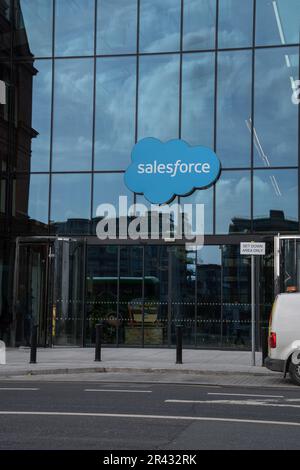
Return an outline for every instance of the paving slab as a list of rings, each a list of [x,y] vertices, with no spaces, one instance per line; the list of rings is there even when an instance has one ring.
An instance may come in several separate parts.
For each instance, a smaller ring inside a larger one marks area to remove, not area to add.
[[[114,372],[149,373],[164,374],[172,372],[173,375],[180,374],[233,376],[272,377],[278,376],[261,365],[261,353],[256,354],[256,366],[251,366],[251,353],[247,351],[200,350],[187,349],[183,350],[183,364],[175,364],[176,349],[150,348],[102,348],[102,362],[94,362],[94,348],[63,348],[55,347],[53,348],[39,348],[37,352],[37,364],[30,364],[30,348],[7,349],[6,357],[7,361],[6,365],[0,365],[0,377],[32,375],[99,373],[103,372],[110,373]]]

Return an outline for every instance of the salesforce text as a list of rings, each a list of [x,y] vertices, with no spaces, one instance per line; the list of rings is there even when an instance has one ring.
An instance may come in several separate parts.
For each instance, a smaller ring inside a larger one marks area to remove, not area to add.
[[[199,174],[202,173],[210,173],[210,164],[206,162],[207,163],[184,163],[178,160],[174,163],[169,163],[165,164],[163,163],[159,163],[155,159],[153,163],[142,164],[142,163],[138,165],[138,173],[141,174],[145,173],[148,174],[164,174],[166,173],[171,175],[171,177],[175,177],[178,171],[181,173],[190,173],[194,172]]]

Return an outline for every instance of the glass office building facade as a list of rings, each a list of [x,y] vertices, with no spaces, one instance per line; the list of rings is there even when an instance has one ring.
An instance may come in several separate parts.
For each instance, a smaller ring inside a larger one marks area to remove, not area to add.
[[[0,0],[0,81],[5,83],[5,98],[0,107],[0,337],[12,346],[29,345],[32,325],[39,323],[39,345],[93,345],[95,337],[95,324],[102,320],[105,344],[132,346],[172,346],[175,341],[175,326],[182,324],[184,346],[214,348],[249,348],[251,327],[250,259],[239,255],[240,241],[266,241],[266,255],[256,260],[256,329],[266,325],[274,295],[274,236],[281,233],[280,246],[279,290],[291,285],[300,287],[299,200],[299,106],[295,97],[299,75],[300,0]],[[221,178],[211,187],[177,199],[178,203],[203,203],[205,207],[205,245],[200,251],[190,251],[184,243],[116,241],[100,241],[96,236],[96,207],[103,202],[116,204],[120,195],[127,195],[131,202],[145,202],[143,196],[130,193],[123,180],[134,144],[144,137],[155,137],[163,141],[180,138],[192,145],[204,145],[216,151],[222,165]]]

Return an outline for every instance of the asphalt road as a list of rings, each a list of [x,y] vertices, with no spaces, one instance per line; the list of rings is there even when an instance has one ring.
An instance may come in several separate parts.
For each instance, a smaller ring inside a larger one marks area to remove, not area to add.
[[[28,381],[0,381],[0,450],[50,450],[73,449],[137,450],[242,449],[300,449],[300,389],[236,387],[147,383],[64,382]]]

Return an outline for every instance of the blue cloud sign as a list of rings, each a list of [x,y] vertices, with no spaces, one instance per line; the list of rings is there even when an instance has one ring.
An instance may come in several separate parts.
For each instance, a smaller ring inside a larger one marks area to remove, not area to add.
[[[155,138],[145,138],[138,142],[133,149],[130,165],[126,171],[124,178],[126,186],[132,191],[144,195],[147,200],[154,204],[161,204],[169,202],[176,196],[184,196],[190,194],[196,189],[203,189],[208,187],[214,183],[220,175],[221,167],[219,159],[213,151],[207,147],[197,146],[191,146],[182,140],[171,140],[165,143]]]

